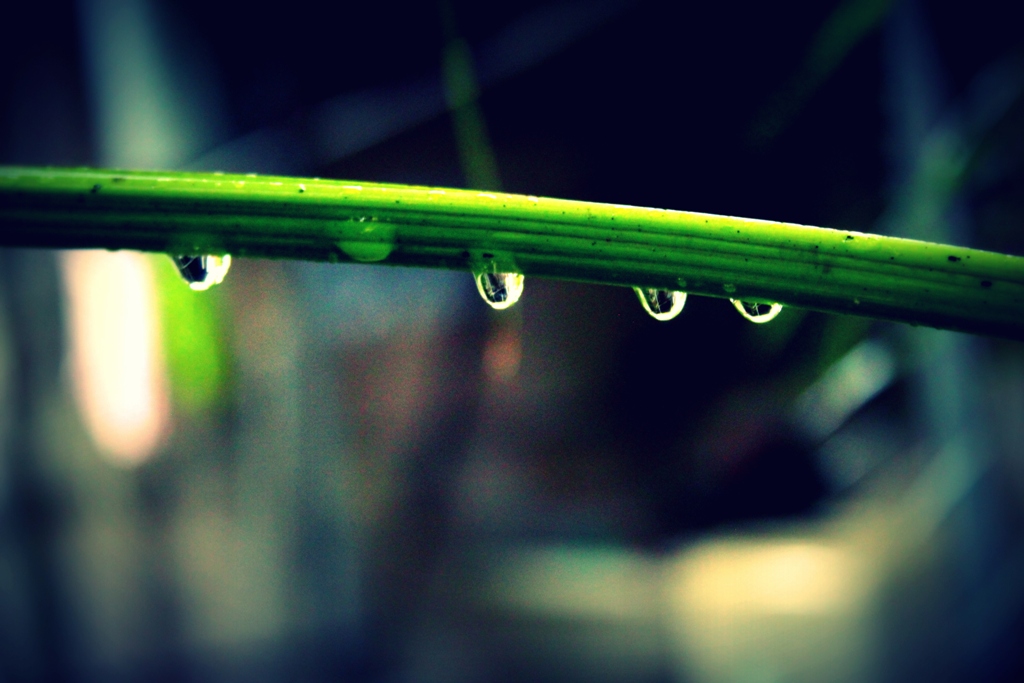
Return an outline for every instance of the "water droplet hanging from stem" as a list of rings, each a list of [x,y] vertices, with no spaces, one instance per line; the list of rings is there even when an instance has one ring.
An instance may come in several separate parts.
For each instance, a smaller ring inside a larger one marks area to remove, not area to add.
[[[495,273],[485,272],[474,274],[474,278],[479,292],[483,299],[493,308],[497,310],[504,310],[517,302],[523,293],[525,277],[519,273]]]
[[[645,310],[656,320],[665,321],[675,318],[683,310],[687,297],[686,292],[652,288],[633,287]]]
[[[192,290],[199,291],[204,291],[217,284],[222,282],[231,265],[231,256],[227,254],[222,256],[214,255],[185,255],[172,257],[182,277]]]
[[[730,299],[737,310],[744,318],[754,323],[761,324],[769,322],[778,316],[782,309],[782,305],[778,303],[767,303],[747,302],[736,299]]]

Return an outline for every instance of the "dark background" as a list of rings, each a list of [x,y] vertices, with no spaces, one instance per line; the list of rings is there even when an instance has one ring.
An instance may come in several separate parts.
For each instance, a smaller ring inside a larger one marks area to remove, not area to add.
[[[212,297],[226,377],[199,413],[175,396],[171,432],[156,452],[131,468],[114,465],[91,443],[70,396],[60,261],[49,253],[4,250],[0,538],[0,675],[13,680],[208,679],[498,680],[541,679],[715,680],[1014,679],[1021,673],[1024,354],[1021,344],[790,310],[766,326],[749,325],[723,300],[692,297],[678,320],[651,321],[628,290],[528,279],[521,305],[493,313],[476,297],[469,274],[240,260]],[[1024,255],[1024,46],[1014,3],[851,0],[836,3],[451,2],[447,34],[438,3],[238,3],[86,0],[7,6],[0,26],[0,164],[193,168],[452,186],[470,186],[445,98],[442,54],[457,39],[471,48],[487,135],[477,152],[493,156],[505,191],[753,217],[922,238]],[[868,614],[824,627],[742,601],[743,623],[657,597],[648,611],[606,614],[586,601],[589,594],[629,595],[675,584],[657,572],[614,581],[619,567],[681,566],[724,542],[783,548],[793,539],[853,538],[858,524],[881,535],[866,543],[878,579],[831,615]],[[867,340],[897,368],[874,394],[852,404],[840,429],[809,437],[798,398],[836,362]],[[723,624],[716,650],[672,629],[688,618]],[[816,631],[849,644],[844,653],[795,651],[788,646]],[[130,138],[112,110],[149,121],[167,146]],[[153,59],[117,41],[142,25]],[[885,532],[861,512],[891,520]]]

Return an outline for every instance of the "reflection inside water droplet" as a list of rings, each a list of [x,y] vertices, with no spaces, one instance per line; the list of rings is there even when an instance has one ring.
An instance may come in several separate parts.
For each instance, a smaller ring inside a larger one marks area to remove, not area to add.
[[[778,303],[765,303],[747,302],[735,299],[730,300],[743,317],[752,322],[760,324],[769,322],[778,316],[782,309],[782,305]]]
[[[481,273],[474,276],[477,288],[484,300],[494,309],[501,310],[508,308],[517,302],[523,293],[524,285],[524,275],[517,273]]]
[[[657,320],[666,321],[675,318],[683,310],[687,297],[686,292],[662,289],[633,287],[634,290],[648,314]]]
[[[231,261],[231,256],[226,254],[222,256],[212,255],[204,255],[196,256],[188,255],[172,257],[183,279],[188,283],[190,288],[196,291],[203,291],[222,282],[230,267]]]

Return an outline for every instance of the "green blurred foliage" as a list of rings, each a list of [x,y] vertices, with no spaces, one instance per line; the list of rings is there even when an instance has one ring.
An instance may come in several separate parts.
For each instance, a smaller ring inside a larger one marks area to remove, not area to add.
[[[225,326],[227,301],[223,287],[216,287],[206,292],[194,292],[184,282],[170,258],[155,254],[151,258],[162,328],[161,333],[173,406],[191,418],[207,411],[223,408],[229,395],[230,375],[230,359]]]

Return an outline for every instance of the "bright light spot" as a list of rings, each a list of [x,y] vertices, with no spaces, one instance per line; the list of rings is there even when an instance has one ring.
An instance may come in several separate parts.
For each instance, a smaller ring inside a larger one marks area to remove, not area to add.
[[[230,268],[231,264],[231,257],[228,253],[222,256],[212,255],[206,256],[206,269],[207,273],[205,279],[194,281],[189,283],[189,287],[195,291],[205,291],[216,285],[221,284]]]
[[[143,255],[131,252],[69,251],[62,254],[61,264],[66,288],[66,315],[69,340],[69,366],[75,397],[86,426],[101,452],[113,462],[126,466],[137,465],[151,457],[168,429],[169,409],[153,279],[149,263]]]
[[[665,603],[670,650],[686,681],[826,681],[871,679],[863,674],[865,658],[873,652],[871,614],[876,560],[866,548],[837,539],[827,542],[813,538],[740,536],[714,539],[681,550],[665,567]]]
[[[695,552],[686,558],[670,585],[677,601],[697,612],[728,613],[732,612],[790,614],[831,613],[846,605],[856,593],[856,562],[848,553],[836,548],[809,542],[741,544],[712,544]]]

